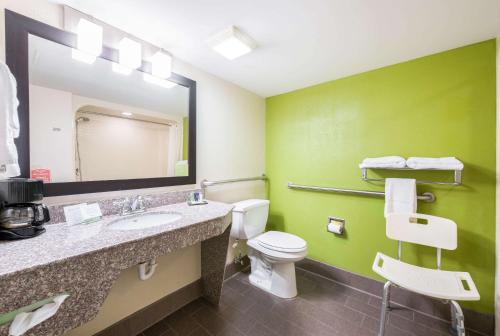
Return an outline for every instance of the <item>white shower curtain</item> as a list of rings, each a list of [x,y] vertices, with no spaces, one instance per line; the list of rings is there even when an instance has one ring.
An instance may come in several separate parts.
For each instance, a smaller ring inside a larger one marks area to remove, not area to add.
[[[169,133],[169,146],[167,160],[168,160],[167,171],[167,176],[175,176],[175,169],[176,163],[182,159],[182,139],[183,133],[182,127],[179,127],[179,123],[175,122],[170,126]]]

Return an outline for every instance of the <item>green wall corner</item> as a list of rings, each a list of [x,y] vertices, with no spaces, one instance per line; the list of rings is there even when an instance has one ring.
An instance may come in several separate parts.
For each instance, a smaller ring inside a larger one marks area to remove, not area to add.
[[[458,187],[419,185],[418,192],[432,191],[438,199],[434,204],[419,203],[419,212],[450,218],[458,223],[458,249],[454,251],[443,251],[443,269],[470,272],[481,295],[481,301],[464,303],[466,307],[483,312],[494,312],[495,250],[495,209],[496,49],[495,40],[491,40],[268,98],[266,104],[266,173],[270,179],[269,194],[271,204],[268,228],[297,234],[308,242],[309,257],[381,281],[371,269],[377,250],[393,257],[397,255],[397,243],[385,237],[384,200],[376,198],[292,190],[287,188],[287,181],[303,184],[374,190],[383,190],[383,185],[363,182],[358,164],[366,157],[391,155],[412,156],[456,156],[464,162],[463,185]],[[435,268],[435,250],[403,243],[403,261]],[[346,218],[346,233],[343,238],[326,232],[326,222],[329,215]],[[406,172],[395,175],[427,179],[452,179],[452,174]]]

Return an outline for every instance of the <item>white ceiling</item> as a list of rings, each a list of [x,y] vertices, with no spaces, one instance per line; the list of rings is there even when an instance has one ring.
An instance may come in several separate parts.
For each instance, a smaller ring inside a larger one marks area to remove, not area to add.
[[[496,37],[500,34],[500,0],[181,0],[54,0],[59,3],[64,3],[168,50],[176,57],[260,95],[266,97],[323,82]],[[253,52],[233,61],[227,60],[210,49],[205,43],[206,39],[230,25],[236,25],[255,39],[260,46]]]

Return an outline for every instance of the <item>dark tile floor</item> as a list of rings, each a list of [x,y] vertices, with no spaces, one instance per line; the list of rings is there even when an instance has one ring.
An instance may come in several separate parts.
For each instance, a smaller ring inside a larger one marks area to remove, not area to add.
[[[240,273],[225,282],[220,307],[214,307],[202,299],[194,301],[137,336],[201,336],[205,335],[256,336],[350,336],[369,336],[376,335],[379,326],[380,298],[346,287],[314,274],[297,269],[297,280],[299,296],[293,299],[279,299],[249,284],[247,274]],[[400,307],[395,307],[390,313],[386,330],[386,336],[438,336],[449,335],[449,325],[443,321],[437,320]],[[470,332],[470,336],[480,335]]]

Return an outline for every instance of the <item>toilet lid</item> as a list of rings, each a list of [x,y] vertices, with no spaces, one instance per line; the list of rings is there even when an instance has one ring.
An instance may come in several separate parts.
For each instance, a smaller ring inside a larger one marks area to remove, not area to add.
[[[302,252],[307,248],[307,244],[305,240],[292,234],[282,232],[274,231],[269,231],[261,235],[256,238],[260,245],[266,248],[277,251],[286,252]]]

